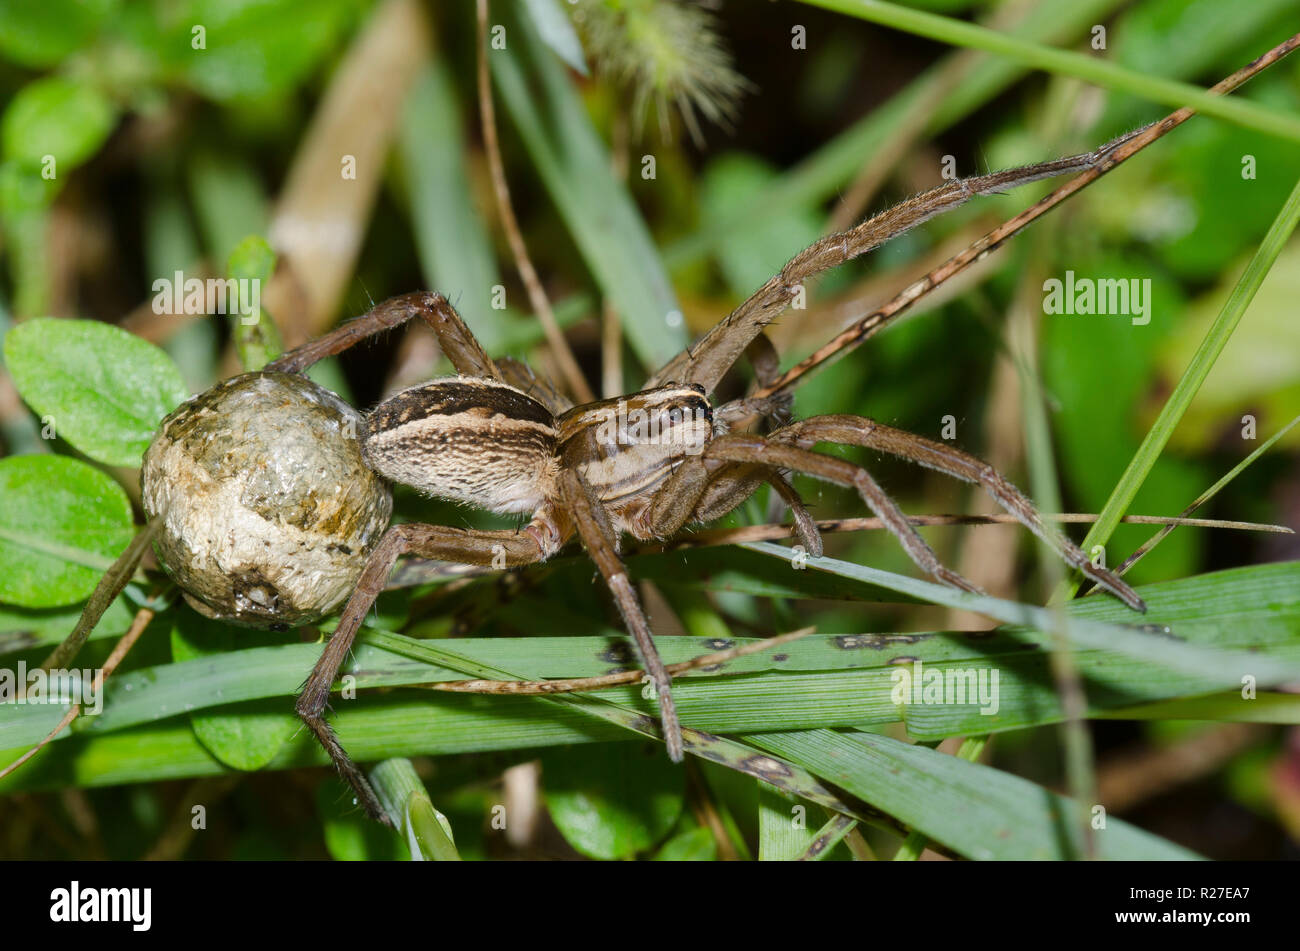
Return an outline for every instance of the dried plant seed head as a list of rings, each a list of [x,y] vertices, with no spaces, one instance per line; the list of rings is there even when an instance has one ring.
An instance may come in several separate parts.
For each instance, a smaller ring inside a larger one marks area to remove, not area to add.
[[[298,374],[261,372],[232,377],[181,405],[164,420],[145,455],[142,476],[143,505],[148,516],[163,521],[154,547],[161,563],[199,613],[246,626],[280,629],[311,623],[331,613],[352,593],[368,556],[389,522],[392,504],[389,486],[363,461],[358,437],[362,416],[330,392]]]
[[[731,56],[718,30],[716,15],[694,3],[675,0],[580,0],[573,15],[599,71],[628,89],[633,101],[632,109],[638,133],[653,102],[662,138],[671,139],[669,119],[674,109],[697,145],[703,140],[697,114],[712,123],[727,127],[736,116],[739,99],[752,86],[733,66]]]

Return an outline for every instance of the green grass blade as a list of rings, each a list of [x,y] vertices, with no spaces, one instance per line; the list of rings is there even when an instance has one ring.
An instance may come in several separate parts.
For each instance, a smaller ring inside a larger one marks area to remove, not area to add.
[[[1081,546],[1086,551],[1091,551],[1095,545],[1104,545],[1125,513],[1226,344],[1279,254],[1300,221],[1300,182],[1298,181],[1214,322],[1113,491]]]
[[[376,793],[397,830],[405,837],[413,859],[436,861],[461,861],[454,844],[450,823],[433,805],[429,795],[409,759],[395,759],[384,760],[371,770],[370,778]]]
[[[1077,856],[1077,827],[1064,819],[1075,811],[1074,802],[1024,779],[982,765],[875,734],[856,732],[849,735],[822,730],[759,735],[750,738],[756,745],[811,770],[970,859],[1069,859]],[[1099,856],[1106,859],[1184,860],[1198,857],[1183,848],[1116,819],[1108,817],[1105,830],[1097,836]]]
[[[1291,660],[1267,659],[1241,651],[1223,651],[1189,644],[1167,637],[1164,632],[1137,626],[1151,624],[1155,609],[1164,604],[1147,602],[1152,611],[1149,616],[1136,615],[1117,602],[1105,606],[1108,624],[1071,615],[1065,625],[1065,634],[1075,646],[1111,650],[1174,670],[1235,683],[1236,671],[1250,672],[1263,684],[1283,683],[1300,676],[1300,666]],[[1053,614],[1046,609],[982,595],[971,594],[941,585],[829,558],[807,559],[805,570],[822,571],[887,587],[949,607],[978,612],[1011,625],[1024,625],[1017,632],[1041,644],[1051,639],[1038,632],[1053,631]],[[790,561],[794,556],[790,549],[762,541],[742,546]],[[1130,620],[1128,628],[1116,623],[1121,617]],[[1101,598],[1093,597],[1086,600],[1101,602]]]
[[[956,46],[982,50],[1011,58],[1026,66],[1059,75],[1074,77],[1112,90],[1129,93],[1176,108],[1191,107],[1200,113],[1300,143],[1300,119],[1246,100],[1216,96],[1199,87],[1128,69],[1101,58],[1033,43],[974,24],[877,0],[802,0],[807,3]]]

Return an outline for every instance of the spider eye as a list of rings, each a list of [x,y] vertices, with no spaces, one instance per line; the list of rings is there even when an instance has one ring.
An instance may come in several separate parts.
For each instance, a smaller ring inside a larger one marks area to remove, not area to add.
[[[688,385],[692,389],[698,392],[702,397],[707,395],[705,387],[699,383],[692,383]]]

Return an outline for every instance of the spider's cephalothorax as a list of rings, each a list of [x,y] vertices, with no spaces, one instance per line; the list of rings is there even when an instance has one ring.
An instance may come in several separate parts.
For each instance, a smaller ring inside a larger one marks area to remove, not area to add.
[[[410,387],[381,402],[366,418],[360,433],[363,455],[369,465],[386,478],[430,495],[502,514],[526,513],[546,523],[546,531],[533,532],[545,557],[555,552],[553,541],[569,535],[569,526],[558,519],[562,506],[558,476],[562,468],[576,470],[605,509],[616,530],[646,541],[657,536],[646,519],[659,489],[686,457],[701,453],[716,431],[712,407],[701,386],[665,386],[627,396],[575,406],[558,415],[522,390],[499,380],[455,377]]]

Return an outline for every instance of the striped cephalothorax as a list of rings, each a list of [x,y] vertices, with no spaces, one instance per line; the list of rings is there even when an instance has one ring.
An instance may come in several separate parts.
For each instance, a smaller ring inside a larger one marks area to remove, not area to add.
[[[669,538],[690,524],[712,521],[735,508],[767,482],[791,509],[795,533],[811,555],[821,555],[821,535],[788,480],[790,470],[853,488],[921,569],[943,582],[969,591],[978,589],[943,564],[865,468],[814,449],[821,442],[859,446],[894,455],[976,484],[1080,572],[1139,611],[1145,606],[1131,588],[1042,521],[1029,500],[990,466],[954,447],[856,416],[830,415],[791,421],[790,390],[805,368],[779,374],[774,349],[762,331],[790,304],[805,281],[968,199],[1053,175],[1108,167],[1116,150],[1139,132],[1085,155],[953,182],[904,202],[841,234],[827,236],[800,254],[697,343],[668,362],[634,395],[575,406],[514,360],[491,360],[443,296],[422,292],[388,300],[366,315],[279,358],[267,370],[298,373],[322,357],[338,353],[359,340],[418,316],[428,325],[459,375],[408,388],[379,404],[366,417],[359,434],[366,463],[382,476],[426,493],[492,511],[530,515],[522,530],[471,530],[417,522],[391,525],[372,553],[334,632],[296,706],[372,816],[388,821],[367,781],[348,757],[323,716],[330,688],[365,616],[400,555],[499,568],[543,562],[576,536],[593,557],[632,636],[658,699],[664,738],[671,758],[679,761],[687,744],[675,713],[670,680],[620,556],[619,539],[624,532],[640,539]],[[727,372],[744,356],[752,364],[759,387],[747,396],[714,407],[709,399]],[[855,344],[868,334],[865,324],[842,335],[840,347]],[[765,418],[774,427],[763,436],[748,427]]]

